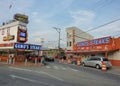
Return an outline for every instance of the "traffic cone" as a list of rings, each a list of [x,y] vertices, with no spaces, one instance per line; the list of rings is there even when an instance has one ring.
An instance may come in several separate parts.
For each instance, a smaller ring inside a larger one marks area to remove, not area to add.
[[[102,62],[102,71],[106,71],[107,69],[105,62]]]
[[[71,64],[71,60],[69,58],[67,61],[68,64]]]

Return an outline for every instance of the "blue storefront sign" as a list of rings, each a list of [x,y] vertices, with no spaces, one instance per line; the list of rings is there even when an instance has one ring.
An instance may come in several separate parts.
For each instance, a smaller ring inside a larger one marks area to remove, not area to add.
[[[101,38],[87,41],[79,42],[78,41],[77,46],[82,47],[92,45],[98,45],[109,44],[111,39],[111,37],[103,37],[105,38]]]
[[[25,38],[26,37],[26,33],[24,32],[20,32],[20,37],[24,37]]]
[[[17,43],[14,44],[14,49],[21,49],[34,50],[41,50],[41,45],[37,45],[29,44]]]

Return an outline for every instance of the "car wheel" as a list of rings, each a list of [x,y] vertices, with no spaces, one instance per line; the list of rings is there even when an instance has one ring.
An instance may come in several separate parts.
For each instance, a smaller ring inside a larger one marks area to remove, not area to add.
[[[97,64],[96,67],[98,69],[100,69],[100,65]]]

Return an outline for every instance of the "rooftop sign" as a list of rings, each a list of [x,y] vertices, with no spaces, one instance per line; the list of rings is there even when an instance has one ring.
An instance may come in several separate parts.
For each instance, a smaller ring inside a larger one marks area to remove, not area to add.
[[[28,24],[28,16],[27,15],[19,14],[15,14],[14,16],[14,20],[15,19],[24,23]]]

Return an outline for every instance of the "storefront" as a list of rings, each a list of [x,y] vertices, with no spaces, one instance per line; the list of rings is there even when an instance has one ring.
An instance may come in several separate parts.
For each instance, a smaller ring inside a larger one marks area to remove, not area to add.
[[[97,55],[106,57],[107,58],[110,60],[111,60],[112,64],[115,66],[120,66],[120,44],[119,46],[120,42],[120,37],[116,38],[108,37],[102,37],[104,38],[100,38],[86,41],[76,43],[74,46],[74,50],[72,51],[66,51],[66,53],[69,57],[69,54],[72,54],[73,56],[82,57],[82,59],[86,58],[92,55],[93,56]]]
[[[27,42],[28,40],[28,33],[27,28],[28,20],[28,16],[21,14],[15,14],[14,17],[14,19],[9,21],[5,23],[4,22],[2,26],[0,26],[0,56],[1,60],[6,61],[11,54],[13,56],[17,59],[15,60],[19,59],[16,57],[20,54],[23,55],[23,51],[25,50],[21,50],[15,49],[14,48],[15,43],[23,43],[23,44]],[[21,56],[22,60],[21,58],[21,61],[25,60],[23,58],[25,57]]]
[[[2,61],[7,61],[7,60],[11,54],[12,56],[13,54],[13,58],[14,57],[16,62],[21,62],[25,61],[27,53],[32,53],[34,51],[38,51],[38,55],[39,53],[39,52],[41,49],[41,45],[28,44],[18,43],[14,43],[13,48],[14,49],[2,49],[0,52],[0,57]]]

